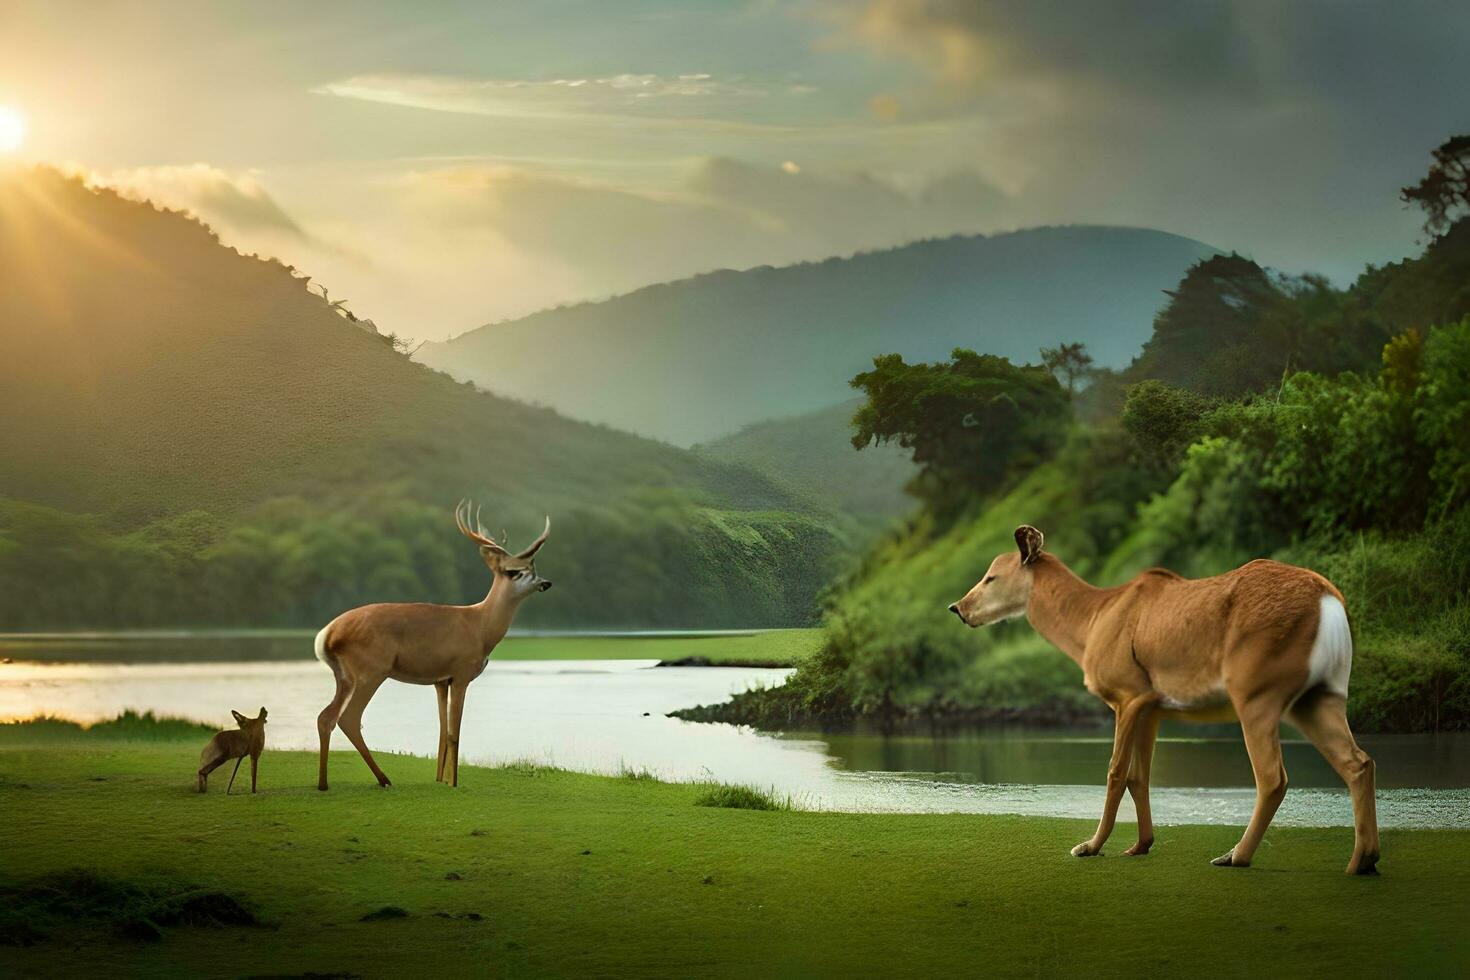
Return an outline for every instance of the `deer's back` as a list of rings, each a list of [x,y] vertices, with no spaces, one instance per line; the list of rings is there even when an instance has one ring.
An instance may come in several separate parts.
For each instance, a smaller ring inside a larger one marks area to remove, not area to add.
[[[251,741],[250,734],[242,730],[227,730],[216,733],[202,754],[208,755],[216,751],[226,758],[234,758],[249,754],[251,747]]]
[[[1127,653],[1148,676],[1149,682],[1169,699],[1182,704],[1199,703],[1221,696],[1232,677],[1271,677],[1278,673],[1306,673],[1306,656],[1316,633],[1324,594],[1342,598],[1328,580],[1310,570],[1270,560],[1257,560],[1225,574],[1193,580],[1162,572],[1147,572],[1120,589],[1119,601],[1109,615],[1114,645],[1127,645]]]
[[[387,676],[395,673],[402,662],[408,661],[421,666],[424,678],[412,677],[415,682],[430,682],[450,675],[462,660],[479,654],[482,645],[466,607],[421,603],[380,603],[357,608],[342,614],[328,625],[323,642],[325,655],[347,662],[353,671]]]

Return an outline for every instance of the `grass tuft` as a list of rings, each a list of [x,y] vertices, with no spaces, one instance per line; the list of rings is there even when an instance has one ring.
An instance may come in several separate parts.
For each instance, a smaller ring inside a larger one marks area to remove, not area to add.
[[[772,794],[749,786],[720,784],[710,787],[694,800],[694,806],[769,811],[788,811],[792,809],[790,798],[778,799]]]
[[[657,774],[643,767],[635,768],[628,766],[625,762],[620,762],[617,775],[623,779],[635,782],[657,783],[662,781]]]
[[[532,778],[547,776],[563,771],[555,766],[539,762],[532,759],[519,759],[492,766],[496,770],[521,776]]]

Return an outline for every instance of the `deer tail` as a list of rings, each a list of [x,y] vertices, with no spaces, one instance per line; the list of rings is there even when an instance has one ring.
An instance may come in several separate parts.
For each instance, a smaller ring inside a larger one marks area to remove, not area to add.
[[[314,640],[314,649],[316,658],[328,666],[333,667],[327,648],[327,637],[330,627],[330,623],[317,633]]]

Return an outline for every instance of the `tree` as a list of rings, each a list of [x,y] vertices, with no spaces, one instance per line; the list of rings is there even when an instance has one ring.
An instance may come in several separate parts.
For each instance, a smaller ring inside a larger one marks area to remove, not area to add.
[[[1470,135],[1459,135],[1450,138],[1432,152],[1433,162],[1426,176],[1417,184],[1402,188],[1400,195],[1404,203],[1422,208],[1426,214],[1425,231],[1431,234],[1440,234],[1453,224],[1455,212],[1464,209],[1470,209]]]
[[[1232,396],[1279,380],[1284,365],[1279,361],[1264,362],[1258,355],[1261,321],[1285,300],[1265,270],[1248,258],[1232,254],[1212,256],[1193,265],[1175,290],[1165,292],[1170,300],[1154,319],[1153,334],[1128,372],[1132,380],[1155,379],[1210,394]]]
[[[1068,396],[1048,370],[1041,366],[1015,365],[1005,358],[956,348],[947,364],[906,364],[899,353],[875,357],[873,370],[857,375],[850,383],[867,394],[867,402],[855,413],[853,444],[856,448],[893,441],[909,451],[921,471],[911,490],[942,510],[976,494],[1001,490],[1015,473],[1050,456],[1061,443],[1071,411]]]
[[[1149,458],[1168,466],[1176,466],[1187,448],[1204,434],[1204,417],[1211,407],[1211,401],[1190,389],[1151,379],[1129,386],[1121,418],[1122,426]]]
[[[1065,384],[1069,398],[1075,394],[1077,383],[1091,376],[1093,372],[1093,358],[1086,351],[1084,343],[1077,342],[1054,347],[1041,347],[1040,354],[1043,365],[1060,381]]]

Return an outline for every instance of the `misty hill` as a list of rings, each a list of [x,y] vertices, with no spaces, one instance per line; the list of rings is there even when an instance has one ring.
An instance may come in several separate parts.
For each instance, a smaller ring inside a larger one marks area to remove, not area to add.
[[[741,464],[772,476],[832,510],[859,518],[859,533],[869,535],[885,529],[887,522],[914,509],[918,503],[902,489],[916,472],[907,452],[894,444],[877,444],[858,451],[851,446],[851,418],[863,401],[856,399],[801,415],[751,424],[732,434],[693,448],[702,455],[725,462]]]
[[[1033,362],[1040,346],[1082,340],[1101,366],[1122,367],[1137,353],[1156,311],[1190,265],[1215,251],[1195,240],[1146,229],[1074,226],[1041,228],[990,237],[954,237],[817,263],[719,272],[643,289],[608,300],[545,311],[517,320],[485,326],[419,352],[419,360],[503,394],[549,405],[567,414],[683,444],[713,439],[753,422],[825,408],[853,396],[846,383],[879,353],[898,352],[910,361],[944,359],[956,345]]]
[[[473,600],[489,581],[476,553],[453,530],[449,511],[461,495],[485,502],[487,523],[522,541],[551,513],[554,533],[541,558],[544,572],[566,588],[528,606],[525,621],[617,625],[762,625],[805,621],[837,545],[827,517],[772,480],[753,471],[474,390],[395,353],[383,339],[342,318],[285,266],[234,253],[198,222],[39,170],[0,177],[0,338],[7,353],[0,365],[0,582],[0,624],[313,623],[353,602],[390,599]]]

